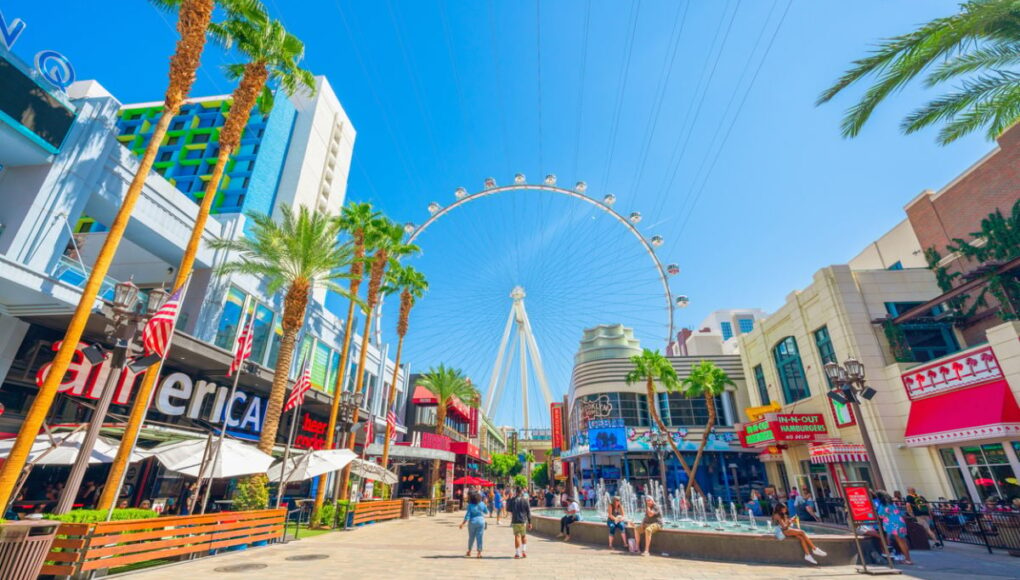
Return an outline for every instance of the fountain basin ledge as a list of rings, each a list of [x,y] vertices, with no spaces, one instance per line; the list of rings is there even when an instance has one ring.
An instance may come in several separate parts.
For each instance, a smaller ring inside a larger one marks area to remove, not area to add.
[[[730,562],[811,566],[804,559],[799,542],[791,537],[779,541],[770,533],[761,533],[718,531],[711,528],[696,530],[665,528],[654,534],[650,552],[656,555],[666,553],[669,557]],[[815,557],[821,566],[839,566],[852,565],[857,562],[857,552],[852,534],[841,535],[810,535],[813,542],[829,555],[825,557]],[[571,525],[571,543],[581,543],[606,547],[608,531],[605,521],[582,520]],[[554,539],[559,532],[560,519],[563,515],[562,509],[532,509],[533,534]],[[622,545],[618,536],[616,542],[617,549],[622,551]]]

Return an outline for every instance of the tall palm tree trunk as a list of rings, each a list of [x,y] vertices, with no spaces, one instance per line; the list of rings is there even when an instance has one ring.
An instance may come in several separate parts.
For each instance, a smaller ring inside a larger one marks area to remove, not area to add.
[[[437,405],[436,419],[437,421],[435,432],[438,435],[443,436],[445,431],[446,409],[446,405],[447,401],[443,400],[438,400]],[[435,486],[439,479],[440,459],[433,460],[431,477],[430,478],[430,485],[434,490]],[[448,501],[453,498],[447,498]]]
[[[694,462],[691,468],[692,479],[696,474],[706,446],[708,441],[708,438],[715,426],[717,417],[717,412],[715,404],[714,397],[711,393],[706,391],[705,395],[707,411],[707,423],[698,448]]]
[[[395,402],[396,394],[396,389],[402,353],[402,347],[404,340],[404,335],[398,337],[398,344],[395,358],[394,369],[387,398],[387,408],[386,406],[387,417]],[[383,452],[381,464],[388,469],[390,444],[393,434],[394,425],[387,420],[386,434],[383,446]]]
[[[285,398],[297,335],[303,325],[310,287],[308,280],[297,280],[292,283],[284,299],[284,314],[282,324],[283,331],[273,382],[268,400],[258,447],[264,453],[271,454],[276,441],[283,403]]]
[[[355,390],[356,393],[363,393],[367,385],[364,383],[364,369],[367,358],[368,342],[367,338],[371,332],[372,310],[374,309],[371,305],[365,316],[365,320],[358,360]],[[349,499],[350,464],[344,469],[341,484],[342,499]],[[356,442],[356,437],[348,437],[348,449],[353,450]],[[353,424],[357,424],[359,417],[359,409],[355,408],[352,419]],[[366,439],[365,443],[366,447],[370,443]]]
[[[649,377],[646,384],[648,404],[650,412],[659,430],[663,433],[670,433],[662,420],[657,407],[657,400],[655,387],[653,378]],[[687,490],[695,489],[700,492],[700,486],[694,478],[691,468],[687,464],[671,435],[668,440],[673,452],[681,466],[688,475],[689,483]]]
[[[84,288],[79,304],[68,326],[62,345],[55,358],[49,374],[27,415],[18,438],[0,473],[0,506],[6,505],[18,476],[24,465],[31,442],[36,436],[55,397],[57,388],[69,365],[101,286],[104,280],[170,123],[189,92],[194,81],[206,40],[206,33],[214,6],[213,0],[183,0],[178,11],[178,31],[180,36],[171,59],[168,88],[165,95],[163,111],[154,129],[135,175],[109,231]],[[122,458],[120,452],[111,470],[111,477],[116,471],[117,479],[110,479],[104,489],[102,506],[113,506],[113,500],[106,497],[115,494],[130,453],[130,449]],[[140,388],[135,401],[143,395]],[[147,380],[154,385],[154,377]]]

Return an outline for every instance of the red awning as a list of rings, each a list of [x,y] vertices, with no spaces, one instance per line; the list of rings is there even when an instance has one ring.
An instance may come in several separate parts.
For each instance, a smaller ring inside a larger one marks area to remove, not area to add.
[[[863,444],[848,443],[841,441],[833,441],[819,444],[815,444],[809,447],[810,461],[814,464],[820,464],[854,462],[868,462],[868,456],[865,448]]]
[[[1007,382],[1001,380],[912,401],[905,434],[907,446],[915,447],[1020,435],[1020,410]]]
[[[426,406],[427,405],[438,405],[438,400],[434,394],[426,388],[421,386],[416,386],[413,395],[412,400],[414,404]]]

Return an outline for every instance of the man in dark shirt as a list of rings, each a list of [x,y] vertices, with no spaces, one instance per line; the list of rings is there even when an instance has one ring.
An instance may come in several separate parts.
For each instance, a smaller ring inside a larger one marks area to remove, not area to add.
[[[908,487],[908,493],[905,499],[906,510],[908,515],[914,517],[920,525],[924,527],[930,539],[934,542],[936,546],[941,547],[940,543],[932,528],[928,502],[925,497],[917,493],[915,487]]]
[[[527,530],[532,529],[530,508],[529,503],[522,489],[518,487],[514,489],[515,496],[507,502],[507,510],[510,514],[511,518],[511,525],[514,536],[515,550],[515,558],[527,558],[527,540],[526,536]]]
[[[544,497],[545,501],[545,507],[553,507],[556,498],[556,494],[553,492],[551,487],[547,487],[545,491]]]

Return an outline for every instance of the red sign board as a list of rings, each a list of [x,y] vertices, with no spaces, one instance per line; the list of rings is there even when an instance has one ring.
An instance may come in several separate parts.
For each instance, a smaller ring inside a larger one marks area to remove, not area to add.
[[[827,428],[822,414],[775,414],[769,413],[762,420],[742,425],[738,432],[741,443],[744,447],[762,447],[772,445],[778,442],[793,441],[811,441],[827,436]]]
[[[915,367],[900,376],[910,400],[915,400],[1002,379],[1003,372],[991,346],[983,346],[945,357],[927,365]]]
[[[877,518],[871,496],[866,486],[858,484],[849,484],[844,487],[844,495],[849,509],[848,514],[852,521],[856,523],[873,521],[877,521]]]
[[[550,407],[552,448],[562,450],[564,446],[563,435],[563,403],[551,403]]]

